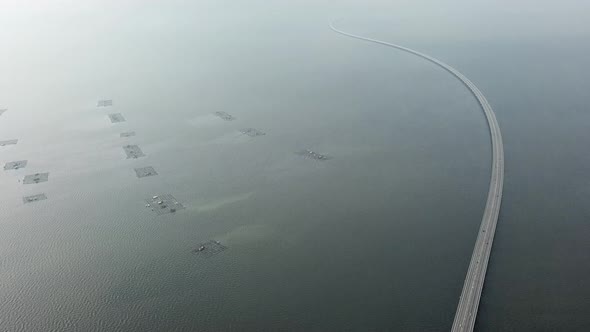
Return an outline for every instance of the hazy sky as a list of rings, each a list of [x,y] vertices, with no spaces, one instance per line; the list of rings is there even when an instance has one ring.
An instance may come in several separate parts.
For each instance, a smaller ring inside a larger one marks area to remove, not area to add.
[[[298,18],[302,20],[318,18],[328,21],[336,17],[389,20],[402,23],[413,34],[455,34],[484,38],[492,36],[531,38],[542,35],[572,36],[589,35],[590,2],[581,0],[550,1],[546,0],[483,0],[479,1],[465,0],[440,1],[436,0],[350,0],[250,1],[226,1],[222,7],[219,0],[199,1],[152,1],[146,0],[120,1],[28,0],[1,0],[0,5],[0,36],[5,44],[7,40],[19,38],[18,34],[58,25],[98,25],[114,20],[132,20],[136,18],[149,19],[152,24],[164,24],[168,19],[177,24],[184,19],[206,21],[261,19],[260,13],[266,13],[269,19],[289,19]]]
[[[399,0],[336,1],[332,0],[225,1],[215,0],[190,1],[184,0],[158,1],[136,0],[131,1],[19,0],[1,0],[0,5],[0,37],[3,47],[0,69],[0,98],[8,105],[11,99],[35,86],[41,89],[68,71],[77,71],[76,62],[93,77],[100,72],[103,59],[107,57],[112,61],[125,58],[142,59],[153,53],[184,54],[188,45],[193,45],[199,56],[217,57],[219,53],[248,48],[252,45],[269,45],[270,41],[296,39],[304,33],[317,36],[319,44],[323,38],[332,38],[327,25],[334,19],[341,19],[341,27],[353,32],[373,36],[412,46],[480,41],[537,42],[548,43],[549,47],[560,48],[560,39],[582,40],[589,37],[590,2],[577,0],[555,1],[461,0],[446,1],[424,0],[419,1]],[[243,35],[238,44],[232,38],[237,35]],[[22,93],[15,90],[20,84]]]

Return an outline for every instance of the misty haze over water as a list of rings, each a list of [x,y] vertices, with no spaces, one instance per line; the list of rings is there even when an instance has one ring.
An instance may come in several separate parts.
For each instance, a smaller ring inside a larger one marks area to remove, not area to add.
[[[479,226],[489,185],[490,145],[488,129],[479,105],[460,82],[436,66],[405,53],[343,37],[328,29],[333,18],[344,31],[408,46],[435,57],[455,67],[477,84],[494,108],[504,139],[506,170],[502,207],[476,326],[477,331],[590,331],[590,288],[584,284],[590,274],[588,146],[590,114],[587,102],[590,5],[578,0],[557,4],[547,1],[450,1],[444,5],[436,1],[257,1],[248,2],[38,1],[31,3],[10,0],[0,3],[0,38],[3,48],[0,64],[0,110],[0,141],[18,139],[15,145],[0,146],[0,163],[28,160],[24,169],[0,171],[0,330],[352,330],[438,331],[450,329]],[[160,217],[144,207],[146,198],[170,193],[187,208]],[[209,240],[217,240],[229,249],[204,260],[192,251]],[[331,157],[323,162],[302,157],[295,152],[306,149],[322,152]],[[139,145],[146,157],[127,160],[122,145]],[[48,182],[23,185],[24,175],[49,172]],[[138,179],[133,168],[152,166],[159,175]],[[24,205],[23,197],[45,192],[48,199]],[[239,133],[253,127],[266,133],[255,138]],[[111,124],[110,113],[121,113],[126,121]],[[213,114],[225,111],[236,118],[227,122]],[[100,99],[113,99],[113,106],[96,108]],[[133,130],[136,136],[120,137]]]

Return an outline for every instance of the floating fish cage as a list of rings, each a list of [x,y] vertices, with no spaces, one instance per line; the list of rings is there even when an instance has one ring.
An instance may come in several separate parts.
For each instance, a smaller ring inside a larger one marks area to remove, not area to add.
[[[19,139],[10,139],[12,140],[8,140],[0,141],[0,146],[12,145],[17,144],[18,140]]]
[[[240,132],[245,135],[252,137],[256,137],[266,135],[266,133],[260,130],[253,128],[245,128],[247,129],[242,129]]]
[[[113,114],[109,114],[108,116],[111,122],[112,123],[116,123],[125,122],[125,118],[123,117],[121,113],[111,113]]]
[[[311,159],[320,161],[324,161],[332,158],[328,156],[327,155],[318,153],[311,150],[306,149],[295,153],[307,159]]]
[[[122,138],[131,137],[136,135],[135,131],[132,131],[128,132],[120,133],[120,137]]]
[[[109,107],[113,105],[113,101],[111,100],[98,100],[97,105],[97,107]]]
[[[211,240],[200,244],[194,249],[193,250],[194,253],[204,258],[208,258],[218,254],[228,249],[229,248],[223,245],[218,241],[214,240]]]
[[[156,195],[149,199],[146,199],[146,208],[150,208],[153,211],[158,215],[162,215],[170,213],[174,213],[185,208],[182,204],[175,199],[173,195],[167,194],[162,195]]]
[[[213,113],[220,118],[226,121],[231,121],[235,120],[235,117],[230,114],[226,112],[221,111],[217,111],[217,112]]]
[[[47,200],[47,196],[43,193],[41,194],[39,194],[28,196],[23,197],[23,203],[26,204],[43,200]]]
[[[136,168],[134,169],[138,178],[142,178],[145,177],[158,175],[158,174],[153,167],[149,166],[148,167]]]
[[[20,161],[15,161],[6,163],[4,167],[4,170],[14,170],[26,167],[27,163],[27,160],[22,160]]]
[[[49,173],[47,172],[45,173],[37,173],[25,176],[23,182],[25,184],[35,184],[48,181]]]
[[[129,159],[136,159],[142,157],[146,156],[145,155],[140,148],[136,145],[125,145],[127,146],[123,146],[123,148],[126,154],[128,160]]]

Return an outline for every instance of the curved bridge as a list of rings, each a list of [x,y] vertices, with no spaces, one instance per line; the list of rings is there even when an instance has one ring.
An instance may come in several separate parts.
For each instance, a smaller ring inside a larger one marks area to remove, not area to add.
[[[491,106],[476,85],[454,68],[426,54],[402,46],[352,34],[337,29],[332,23],[330,27],[336,32],[346,36],[395,48],[413,54],[431,62],[449,72],[464,84],[477,100],[484,112],[490,131],[492,147],[492,164],[490,185],[485,210],[466,277],[451,331],[472,331],[474,327],[484,282],[499,213],[502,196],[504,173],[504,154],[501,133],[496,118]]]

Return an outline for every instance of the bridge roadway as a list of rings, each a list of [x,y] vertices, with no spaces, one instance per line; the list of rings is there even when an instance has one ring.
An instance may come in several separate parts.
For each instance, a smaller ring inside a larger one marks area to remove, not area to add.
[[[486,205],[470,263],[458,305],[451,331],[455,332],[464,331],[473,331],[490,255],[497,222],[501,203],[504,177],[504,154],[501,133],[493,109],[477,86],[457,70],[439,60],[425,54],[402,46],[352,34],[337,29],[332,23],[330,27],[336,32],[346,36],[395,48],[416,55],[437,65],[452,74],[466,86],[477,100],[484,112],[490,131],[492,150],[492,163],[490,185]]]

